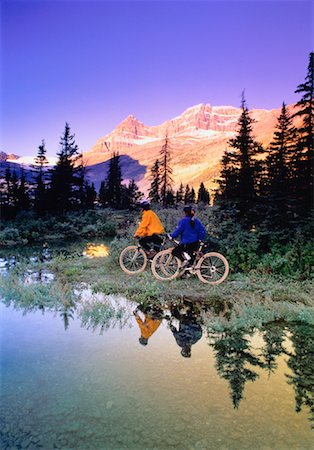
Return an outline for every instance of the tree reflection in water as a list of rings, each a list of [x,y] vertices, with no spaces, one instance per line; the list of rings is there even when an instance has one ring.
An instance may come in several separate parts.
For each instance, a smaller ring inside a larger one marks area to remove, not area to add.
[[[286,336],[286,332],[284,324],[280,322],[273,322],[263,326],[261,330],[263,334],[262,334],[265,345],[262,350],[262,356],[265,362],[265,368],[269,371],[269,375],[276,370],[278,365],[276,361],[279,356],[286,352],[283,346],[283,342]]]
[[[277,359],[282,355],[288,355],[287,365],[292,374],[286,374],[288,384],[292,386],[295,392],[296,412],[301,411],[305,406],[310,412],[310,420],[314,428],[314,326],[294,323],[273,322],[265,325],[259,329],[255,328],[236,330],[225,329],[219,333],[211,329],[206,329],[210,347],[214,350],[215,364],[218,375],[229,383],[231,398],[234,408],[239,408],[244,395],[245,384],[249,381],[253,382],[257,380],[259,376],[255,368],[267,370],[270,376],[277,368]],[[39,310],[43,313],[48,311],[57,313],[63,322],[66,331],[69,327],[76,314],[83,327],[102,333],[110,328],[131,326],[131,319],[140,312],[153,318],[159,324],[154,333],[162,321],[167,321],[168,327],[185,356],[191,356],[192,345],[199,341],[205,329],[202,319],[202,313],[209,308],[200,303],[184,302],[177,304],[162,305],[157,303],[137,305],[117,297],[94,294],[87,290],[87,300],[82,299],[81,295],[76,296],[66,287],[55,289],[46,285],[31,285],[26,288],[16,288],[14,297],[11,290],[7,290],[7,298],[3,298],[3,303],[16,309],[22,310],[24,314],[31,311]],[[252,344],[252,337],[257,331],[261,332],[264,344],[258,356]],[[288,353],[283,344],[287,335],[293,346],[293,351]],[[211,308],[210,313],[217,316],[221,316],[222,312]]]
[[[288,329],[291,333],[290,339],[294,348],[294,353],[289,353],[289,359],[287,363],[293,374],[287,374],[288,384],[292,385],[295,392],[296,412],[300,412],[303,405],[308,407],[310,411],[310,419],[312,428],[314,428],[314,331],[313,326],[300,324],[289,324]]]
[[[214,349],[216,361],[216,368],[219,376],[227,380],[229,383],[231,391],[231,396],[234,408],[238,408],[243,395],[245,384],[248,381],[255,381],[259,375],[254,371],[247,367],[247,364],[264,368],[264,364],[259,358],[252,354],[251,347],[247,331],[238,330],[236,331],[227,331],[218,335],[212,334],[208,334],[211,340],[210,345]],[[252,331],[249,335],[250,337],[253,333]]]

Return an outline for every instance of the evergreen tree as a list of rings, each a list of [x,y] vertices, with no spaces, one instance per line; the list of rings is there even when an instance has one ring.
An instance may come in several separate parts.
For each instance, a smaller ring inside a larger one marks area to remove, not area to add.
[[[139,189],[133,178],[129,182],[128,186],[123,186],[123,192],[121,206],[123,208],[134,209],[134,208],[139,201],[143,196],[143,193],[139,191]]]
[[[210,203],[210,196],[209,192],[205,187],[204,183],[202,181],[201,183],[198,191],[197,198],[197,203],[203,202],[206,206],[207,205]]]
[[[160,201],[160,194],[161,174],[160,163],[158,159],[157,159],[151,169],[151,173],[150,176],[151,182],[149,192],[149,197],[152,203],[158,204]]]
[[[161,201],[164,206],[167,206],[167,191],[172,191],[172,187],[173,183],[172,174],[173,171],[171,167],[171,151],[168,138],[166,135],[165,140],[160,153],[161,157],[160,166],[160,195]]]
[[[12,175],[11,178],[10,189],[10,193],[11,203],[13,207],[15,214],[18,210],[19,204],[19,188],[18,177],[16,171],[14,170]]]
[[[237,211],[238,219],[245,228],[250,228],[257,220],[256,214],[257,192],[259,167],[259,163],[255,158],[262,150],[261,145],[256,142],[252,136],[252,125],[254,121],[250,116],[244,96],[242,97],[242,112],[238,124],[239,129],[238,134],[235,138],[229,140],[229,145],[235,150],[230,152],[225,152],[222,162],[223,169],[220,176],[219,185],[219,189],[216,195],[216,200],[218,203],[225,202],[227,207],[235,207]]]
[[[24,168],[22,166],[21,176],[18,187],[17,186],[16,197],[16,206],[18,211],[25,211],[29,209],[30,205],[30,201],[27,183],[26,180]]]
[[[12,178],[11,172],[9,167],[8,166],[5,170],[4,178],[1,182],[1,189],[0,194],[1,192],[0,203],[0,217],[3,218],[13,218],[15,214],[14,208],[13,208],[11,184]]]
[[[35,165],[32,166],[34,173],[34,179],[35,183],[34,190],[34,207],[37,212],[41,215],[47,208],[46,188],[47,180],[46,178],[47,174],[45,168],[48,164],[48,161],[46,155],[45,141],[43,139],[41,144],[38,148],[38,152],[35,161]]]
[[[166,193],[166,205],[169,206],[173,206],[175,202],[175,197],[173,192],[172,189],[168,189]]]
[[[184,197],[184,201],[185,205],[186,205],[190,204],[191,192],[189,185],[187,183],[185,190]]]
[[[184,187],[181,181],[179,188],[176,193],[176,198],[175,200],[177,205],[182,204],[184,201]]]
[[[119,208],[121,205],[123,187],[122,184],[122,176],[120,164],[120,158],[119,153],[113,152],[111,159],[110,158],[109,168],[106,180],[106,188],[108,199],[108,206],[115,208]]]
[[[94,209],[95,203],[97,196],[97,194],[95,188],[94,183],[90,184],[86,181],[84,181],[84,183],[83,187],[81,191],[81,197],[80,199],[81,203],[81,207],[85,209]]]
[[[188,203],[193,204],[195,203],[195,201],[196,196],[194,188],[192,187],[190,195],[190,202]]]
[[[66,123],[64,133],[61,137],[60,143],[61,149],[57,154],[59,158],[55,167],[51,171],[51,184],[49,194],[49,202],[53,211],[60,212],[64,212],[77,206],[78,200],[78,187],[79,183],[78,168],[76,167],[76,163],[80,157],[79,151],[74,138],[75,136],[70,133],[70,127],[68,123]]]
[[[299,135],[297,153],[294,162],[294,186],[296,201],[296,214],[303,216],[308,216],[313,207],[313,161],[314,139],[314,53],[311,51],[309,58],[308,72],[304,82],[298,86],[295,93],[303,93],[301,100],[296,103],[298,110],[293,117],[302,117],[302,124],[297,130]]]
[[[291,218],[291,163],[295,147],[296,131],[292,124],[292,119],[287,110],[285,103],[283,103],[273,140],[270,145],[269,150],[269,154],[266,160],[266,179],[264,189],[264,195],[266,195],[266,222],[274,229],[286,229]]]
[[[100,204],[104,207],[108,206],[109,199],[108,196],[108,192],[106,186],[106,182],[104,181],[102,181],[100,187],[98,199],[99,197],[99,200]]]

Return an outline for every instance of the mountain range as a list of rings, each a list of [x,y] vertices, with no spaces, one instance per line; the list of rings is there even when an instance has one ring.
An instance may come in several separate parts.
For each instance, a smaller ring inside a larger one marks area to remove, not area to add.
[[[161,149],[167,135],[172,157],[173,178],[176,189],[181,182],[197,188],[202,180],[208,188],[213,188],[220,171],[220,161],[224,152],[228,147],[228,140],[236,135],[238,122],[242,109],[229,106],[212,106],[208,104],[200,104],[187,109],[180,115],[158,126],[146,126],[131,114],[124,120],[110,133],[99,139],[91,149],[84,153],[84,160],[88,166],[108,160],[111,156],[113,151],[118,151],[120,155],[127,155],[147,168],[138,183],[141,189],[147,191],[149,184],[149,177],[150,169],[155,160],[159,158]],[[253,125],[253,133],[256,139],[265,146],[271,142],[281,108],[271,110],[254,109],[250,111],[250,115],[255,121]],[[292,114],[294,108],[291,104],[287,110]]]
[[[147,126],[131,114],[117,126],[112,132],[97,140],[90,150],[83,153],[84,163],[87,167],[87,176],[90,182],[94,182],[97,191],[101,182],[106,176],[113,151],[119,152],[123,179],[127,182],[133,177],[143,192],[147,193],[150,182],[149,178],[151,165],[160,157],[160,152],[167,136],[171,153],[171,165],[173,169],[174,188],[178,188],[180,183],[187,184],[191,187],[198,188],[200,182],[204,182],[207,188],[212,189],[215,185],[215,179],[219,176],[220,168],[220,161],[224,152],[228,147],[228,140],[237,134],[238,122],[242,109],[230,106],[212,106],[208,104],[199,104],[184,111],[181,115],[169,120],[158,126]],[[281,108],[271,110],[257,109],[250,110],[250,115],[255,121],[253,125],[253,133],[257,141],[266,146],[271,142]],[[10,162],[11,167],[23,165],[26,171],[31,163],[29,157],[20,157],[0,152],[0,166],[3,170],[6,163]],[[294,105],[289,105],[287,110],[293,115]],[[56,159],[52,157],[51,164],[55,163]]]

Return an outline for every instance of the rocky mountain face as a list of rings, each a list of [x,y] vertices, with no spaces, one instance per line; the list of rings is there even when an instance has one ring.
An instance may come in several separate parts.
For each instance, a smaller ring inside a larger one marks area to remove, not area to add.
[[[12,153],[8,154],[2,151],[0,151],[0,162],[3,162],[9,160],[16,160],[20,157]]]
[[[147,126],[131,115],[124,120],[109,134],[98,140],[89,152],[84,153],[84,158],[87,165],[97,164],[109,160],[113,151],[118,151],[120,155],[127,155],[146,167],[146,172],[138,182],[141,189],[146,191],[149,185],[149,169],[158,157],[166,135],[171,149],[174,184],[176,189],[181,182],[197,188],[202,180],[208,188],[214,187],[214,180],[220,173],[220,161],[224,151],[228,148],[228,140],[236,135],[238,120],[242,109],[228,106],[212,106],[208,104],[202,104],[189,108],[180,115],[158,126]],[[258,141],[267,146],[272,139],[275,127],[281,108],[274,110],[251,110],[250,115],[255,121],[253,128],[254,135]],[[293,112],[293,106],[289,106],[290,112]]]

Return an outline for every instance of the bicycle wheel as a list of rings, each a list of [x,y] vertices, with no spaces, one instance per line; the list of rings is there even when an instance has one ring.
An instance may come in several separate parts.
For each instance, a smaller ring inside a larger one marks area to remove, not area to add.
[[[198,262],[196,266],[196,272],[200,281],[214,285],[222,283],[228,275],[229,271],[229,264],[226,258],[222,255],[218,253],[214,252],[209,252],[202,256]]]
[[[143,272],[147,264],[147,257],[145,251],[141,248],[135,245],[131,246],[127,246],[121,253],[119,259],[120,266],[124,272],[131,275],[136,274]]]
[[[162,281],[171,280],[177,277],[181,265],[181,261],[176,257],[172,255],[172,248],[165,250],[158,253],[153,259],[151,268],[153,274],[158,280]]]

